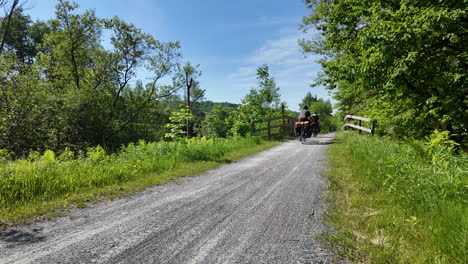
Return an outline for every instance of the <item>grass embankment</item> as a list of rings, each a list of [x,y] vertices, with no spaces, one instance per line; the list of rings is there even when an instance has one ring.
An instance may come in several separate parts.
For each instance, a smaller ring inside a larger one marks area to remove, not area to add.
[[[341,133],[338,137],[339,142],[330,148],[331,168],[329,177],[330,207],[328,214],[328,220],[336,231],[324,235],[325,241],[329,242],[339,255],[360,263],[467,263],[468,191],[467,184],[468,154],[453,155],[450,141],[441,133],[424,144],[417,142],[404,142],[392,139],[359,135],[352,133]]]
[[[113,198],[122,196],[133,192],[140,191],[149,186],[165,183],[181,176],[188,176],[200,173],[221,164],[230,162],[279,144],[279,141],[264,141],[257,137],[220,139],[213,140],[193,139],[182,142],[161,142],[151,143],[141,142],[124,147],[119,153],[109,155],[100,147],[93,148],[80,157],[68,151],[55,158],[53,151],[47,151],[42,155],[33,152],[28,159],[13,161],[0,161],[0,226],[53,217],[61,214],[61,210],[67,207],[74,206],[83,207],[88,202],[103,198]]]

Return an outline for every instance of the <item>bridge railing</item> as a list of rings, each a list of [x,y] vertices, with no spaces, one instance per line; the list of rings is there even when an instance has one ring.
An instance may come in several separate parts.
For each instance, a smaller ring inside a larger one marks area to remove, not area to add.
[[[344,119],[346,123],[345,123],[344,127],[345,131],[347,131],[351,128],[358,129],[359,134],[363,131],[370,133],[373,135],[374,134],[376,121],[369,118],[351,115],[346,115]],[[370,128],[363,127],[362,125],[362,121],[370,123]],[[350,123],[349,119],[350,120],[357,120],[357,124]]]
[[[285,115],[281,116],[275,117],[263,120],[253,121],[251,123],[251,134],[256,136],[259,132],[266,131],[268,137],[275,135],[282,135],[295,136],[295,123],[296,119]]]

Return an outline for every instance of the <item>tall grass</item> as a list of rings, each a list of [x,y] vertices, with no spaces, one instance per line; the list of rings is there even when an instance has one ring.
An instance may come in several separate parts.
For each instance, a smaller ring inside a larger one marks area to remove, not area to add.
[[[27,159],[12,161],[0,161],[0,209],[5,210],[26,205],[32,202],[45,201],[57,198],[70,196],[76,193],[88,190],[132,181],[149,174],[153,177],[159,177],[159,175],[172,169],[176,169],[189,163],[200,162],[221,162],[234,152],[250,148],[263,142],[257,137],[247,138],[213,139],[193,139],[176,142],[141,142],[123,147],[119,153],[107,155],[104,149],[100,147],[89,149],[86,153],[76,154],[67,150],[57,157],[52,151],[47,151],[43,154],[32,152]]]
[[[353,257],[367,259],[374,263],[467,263],[468,193],[468,154],[454,154],[454,142],[450,141],[447,134],[437,132],[425,142],[405,141],[388,138],[365,136],[349,133],[340,135],[341,144],[334,146],[331,151],[333,168],[330,185],[335,205],[331,212],[331,218],[342,235],[355,241],[362,252],[349,255]]]

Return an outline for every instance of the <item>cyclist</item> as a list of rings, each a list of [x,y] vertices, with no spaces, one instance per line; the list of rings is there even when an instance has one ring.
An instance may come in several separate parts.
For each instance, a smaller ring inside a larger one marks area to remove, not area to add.
[[[309,121],[311,114],[308,110],[308,106],[306,104],[301,111],[300,111],[298,119],[299,119],[299,122],[305,121]],[[303,125],[297,125],[300,123],[296,123],[296,136],[299,136],[301,133],[301,126]]]
[[[312,114],[308,111],[308,107],[306,104],[300,112],[299,115],[299,121],[309,121],[309,119],[311,115]]]
[[[315,111],[314,113],[311,117],[310,119],[312,122],[316,122],[319,123],[319,117],[317,113]]]

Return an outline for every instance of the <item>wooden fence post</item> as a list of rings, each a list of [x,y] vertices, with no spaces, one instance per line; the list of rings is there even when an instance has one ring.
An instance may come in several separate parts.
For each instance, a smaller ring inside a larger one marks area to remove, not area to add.
[[[251,134],[252,136],[255,135],[255,124],[253,120],[251,123]]]
[[[285,121],[285,105],[284,101],[281,105],[282,119],[282,126],[281,131],[283,136],[286,132]]]
[[[361,126],[362,126],[361,120],[358,120],[358,125]],[[358,134],[361,134],[362,131],[360,130],[358,130]]]
[[[375,130],[375,126],[376,122],[374,119],[371,123],[371,135],[374,135]]]
[[[269,120],[268,122],[268,137],[272,136],[271,135],[270,122]]]

